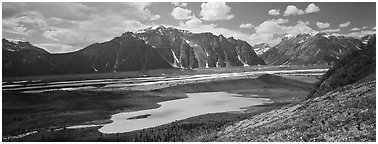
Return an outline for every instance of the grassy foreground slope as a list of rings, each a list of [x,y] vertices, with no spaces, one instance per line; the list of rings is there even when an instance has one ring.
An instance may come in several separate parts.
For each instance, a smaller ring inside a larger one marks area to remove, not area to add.
[[[226,128],[220,132],[214,137],[216,141],[376,141],[376,108],[375,85],[375,75],[371,75],[364,81],[360,83],[356,83],[339,88],[319,97],[308,100],[300,104],[283,108],[258,115],[251,118],[236,123]]]
[[[375,34],[366,47],[361,50],[348,55],[324,75],[317,88],[308,97],[309,99],[296,105],[288,106],[257,115],[236,123],[223,129],[216,135],[211,138],[215,141],[376,141],[376,89],[375,85],[376,81],[375,58]]]

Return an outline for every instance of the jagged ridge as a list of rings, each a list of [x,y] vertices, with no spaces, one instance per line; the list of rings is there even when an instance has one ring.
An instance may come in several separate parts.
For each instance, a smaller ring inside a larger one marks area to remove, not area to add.
[[[231,37],[230,38],[226,38],[222,35],[217,36],[210,33],[200,33],[198,34],[192,33],[186,30],[181,30],[170,27],[159,26],[159,27],[150,28],[140,31],[138,31],[136,35],[141,39],[145,40],[147,44],[148,44],[159,50],[162,55],[173,67],[190,68],[196,68],[215,67],[236,66],[259,65],[263,65],[266,63],[257,56],[252,47],[246,42],[241,40],[237,40]]]
[[[340,59],[347,54],[354,50],[358,50],[362,48],[363,44],[360,40],[349,37],[328,35],[324,33],[317,33],[312,35],[303,33],[293,37],[284,37],[280,43],[273,47],[263,54],[261,56],[267,64],[276,65],[326,65],[331,66]]]
[[[154,26],[134,33],[128,32],[107,42],[93,44],[75,52],[60,54],[51,54],[28,43],[27,46],[23,43],[16,44],[3,39],[3,68],[4,76],[48,75],[57,74],[74,74],[85,73],[108,72],[133,71],[145,70],[163,68],[200,68],[215,67],[236,66],[259,65],[265,64],[263,60],[259,58],[248,43],[244,41],[231,38],[226,38],[221,35],[217,36],[210,33],[205,33],[195,34],[185,30],[176,29],[171,27],[167,28],[163,26]],[[18,50],[17,47],[27,47],[23,49]],[[30,51],[31,48],[32,53],[25,51]]]

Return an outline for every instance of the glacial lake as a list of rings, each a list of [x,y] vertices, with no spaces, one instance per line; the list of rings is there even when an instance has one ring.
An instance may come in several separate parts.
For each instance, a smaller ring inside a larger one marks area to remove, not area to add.
[[[132,112],[125,112],[116,114],[111,116],[112,123],[106,124],[98,130],[102,133],[121,133],[148,128],[155,127],[161,125],[188,118],[195,116],[211,113],[215,113],[235,111],[243,111],[242,107],[258,105],[265,103],[270,103],[270,99],[258,98],[243,97],[239,94],[233,94],[225,92],[207,92],[203,93],[187,93],[188,98],[181,99],[162,102],[157,103],[161,105],[159,108]]]

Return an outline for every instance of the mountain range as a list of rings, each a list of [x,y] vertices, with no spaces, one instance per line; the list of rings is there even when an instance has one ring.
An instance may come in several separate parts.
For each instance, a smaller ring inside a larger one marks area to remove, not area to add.
[[[61,54],[51,54],[44,50],[34,46],[27,42],[21,42],[13,43],[3,38],[3,71],[5,76],[45,75],[58,74],[73,74],[84,73],[107,72],[134,71],[164,68],[197,68],[220,67],[257,65],[265,65],[264,61],[258,57],[249,44],[244,41],[235,39],[231,37],[227,38],[221,35],[217,36],[210,33],[203,33],[197,34],[184,30],[175,29],[171,27],[167,28],[163,26],[154,26],[134,33],[130,32],[123,33],[122,35],[106,42],[92,44],[80,50],[73,52]]]
[[[203,33],[193,33],[187,30],[176,29],[172,27],[157,26],[153,26],[146,29],[140,30],[136,32],[126,32],[121,35],[103,43],[95,43],[77,51],[68,53],[58,54],[52,54],[27,42],[12,42],[3,38],[2,42],[3,62],[3,76],[19,76],[42,75],[70,74],[93,73],[117,72],[126,71],[141,71],[153,69],[170,68],[192,69],[197,68],[222,67],[259,65],[271,64],[272,65],[331,65],[345,55],[354,50],[360,50],[372,36],[367,36],[360,40],[348,37],[327,35],[323,33],[312,34],[300,34],[296,36],[288,37],[284,37],[280,43],[272,47],[267,44],[263,43],[252,46],[245,41],[231,37],[227,38],[222,35],[215,35],[209,32]]]
[[[260,55],[264,60],[267,64],[276,65],[327,65],[331,66],[342,57],[354,50],[360,50],[364,45],[361,40],[350,37],[328,35],[324,33],[309,34],[303,33],[296,36],[286,36],[282,38],[281,42],[268,50],[264,53]]]

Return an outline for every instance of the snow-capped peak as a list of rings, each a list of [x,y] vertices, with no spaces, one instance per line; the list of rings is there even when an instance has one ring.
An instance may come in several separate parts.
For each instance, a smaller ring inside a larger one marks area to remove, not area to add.
[[[309,34],[312,36],[314,36],[320,33],[321,32],[316,31],[314,31]]]
[[[325,35],[324,33],[323,37],[326,37],[328,40],[330,35],[326,34]]]
[[[145,33],[147,31],[144,29],[143,30],[139,30],[135,32],[137,33]]]
[[[296,37],[294,35],[288,34],[286,35],[282,38],[282,40],[286,39],[290,39]]]
[[[159,31],[167,29],[164,25],[154,25],[145,29],[138,30],[136,33],[144,33],[148,31],[155,30],[159,30]]]
[[[153,25],[155,26],[151,26],[151,27],[147,29],[151,30],[155,30],[162,29],[164,29],[162,30],[167,29],[164,25]]]
[[[292,38],[296,36],[289,34],[288,34],[283,37],[288,38]]]
[[[156,25],[152,26],[149,28],[147,29],[154,30],[155,30],[160,27],[159,25]]]
[[[17,40],[8,40],[11,42],[15,43],[15,44],[28,43],[27,41]]]
[[[263,54],[264,53],[270,49],[271,47],[266,43],[258,43],[260,44],[255,44],[253,47],[256,54],[259,55]]]

